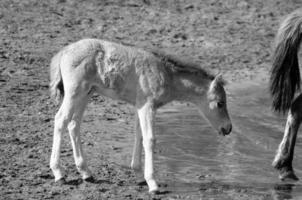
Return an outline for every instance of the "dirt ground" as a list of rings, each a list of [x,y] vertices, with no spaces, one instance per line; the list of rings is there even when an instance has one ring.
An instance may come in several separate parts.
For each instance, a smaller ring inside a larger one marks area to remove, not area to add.
[[[140,199],[271,199],[270,195],[264,192],[258,192],[251,188],[246,188],[239,185],[228,186],[216,183],[200,184],[199,190],[193,193],[174,192],[169,190],[169,183],[160,182],[162,193],[152,196],[148,194],[147,187],[138,185],[131,170],[121,166],[130,161],[130,154],[125,159],[125,163],[120,163],[122,152],[130,152],[133,141],[133,111],[129,105],[100,97],[94,97],[86,113],[82,132],[84,148],[89,155],[89,164],[96,178],[95,183],[87,183],[80,180],[73,163],[72,153],[68,135],[65,133],[62,154],[62,164],[69,174],[67,185],[57,185],[49,168],[49,162],[52,140],[53,118],[58,107],[50,97],[48,89],[49,76],[48,69],[51,57],[65,45],[83,38],[100,38],[127,44],[132,44],[142,47],[155,47],[184,56],[188,56],[214,73],[223,72],[228,82],[237,82],[249,79],[266,78],[270,68],[272,43],[281,16],[285,15],[302,5],[300,0],[202,0],[173,0],[169,1],[133,0],[126,1],[104,0],[55,0],[51,1],[29,0],[0,0],[0,112],[0,199]],[[119,141],[121,131],[128,142]]]

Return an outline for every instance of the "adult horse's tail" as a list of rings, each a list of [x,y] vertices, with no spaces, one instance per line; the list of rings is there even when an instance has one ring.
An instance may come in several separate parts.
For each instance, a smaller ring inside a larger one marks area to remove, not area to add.
[[[51,96],[55,98],[58,102],[64,95],[64,91],[63,82],[61,74],[60,65],[62,54],[62,52],[59,52],[52,58],[50,66],[50,85],[49,85]]]
[[[272,95],[273,101],[272,105],[274,110],[283,112],[287,111],[290,107],[295,94],[296,90],[300,89],[300,76],[298,60],[298,52],[302,36],[302,9],[298,9],[286,17],[286,18],[281,24],[278,31],[276,38],[276,46],[273,57],[273,62],[270,80],[270,90]]]

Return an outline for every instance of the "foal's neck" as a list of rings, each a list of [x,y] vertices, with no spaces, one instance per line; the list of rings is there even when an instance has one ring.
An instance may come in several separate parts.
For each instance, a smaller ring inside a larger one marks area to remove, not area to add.
[[[201,97],[206,95],[209,88],[211,82],[210,78],[205,76],[197,77],[196,75],[184,74],[178,74],[174,76],[174,87],[173,87],[175,95],[175,100],[192,102],[193,104],[196,97]]]

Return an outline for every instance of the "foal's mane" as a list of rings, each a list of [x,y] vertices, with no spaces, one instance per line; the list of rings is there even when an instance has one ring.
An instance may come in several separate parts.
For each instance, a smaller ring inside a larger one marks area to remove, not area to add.
[[[152,49],[151,52],[154,55],[163,61],[166,67],[169,67],[173,72],[180,73],[186,73],[190,74],[199,75],[202,77],[205,77],[211,79],[209,80],[213,80],[215,77],[215,76],[211,74],[204,69],[200,67],[200,65],[185,58],[182,58],[178,56],[170,54],[167,53],[156,49],[157,50]]]

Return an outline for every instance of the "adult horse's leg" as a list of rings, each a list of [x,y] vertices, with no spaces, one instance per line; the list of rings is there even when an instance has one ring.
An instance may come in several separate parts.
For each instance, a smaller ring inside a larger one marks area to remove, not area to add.
[[[78,171],[81,175],[84,180],[90,181],[92,180],[92,176],[90,171],[88,168],[85,156],[82,147],[80,135],[80,126],[82,121],[82,117],[88,101],[88,95],[84,93],[88,91],[83,91],[83,93],[79,94],[74,100],[74,104],[75,104],[74,108],[74,112],[71,120],[69,124],[68,125],[68,129],[70,137],[73,150],[73,154],[76,166]]]
[[[60,152],[62,140],[62,134],[65,130],[72,116],[72,107],[73,103],[69,97],[65,96],[63,100],[62,104],[56,115],[55,114],[54,127],[53,140],[52,151],[50,161],[50,167],[55,177],[55,181],[65,181],[64,176],[65,175],[62,168],[61,169],[59,158],[60,160]]]
[[[294,150],[296,139],[297,133],[301,122],[302,116],[302,95],[299,95],[294,101],[291,106],[287,119],[284,135],[282,140],[277,151],[277,153],[273,162],[273,166],[278,170],[279,170],[279,178],[282,180],[290,179],[293,180],[298,180],[298,178],[295,174],[292,166],[292,162],[294,154]]]
[[[142,107],[138,108],[138,115],[140,123],[142,133],[143,141],[143,145],[145,153],[145,162],[144,177],[147,183],[149,188],[149,192],[155,192],[159,189],[158,188],[157,184],[154,178],[154,168],[153,157],[153,153],[155,142],[155,140],[153,130],[153,125],[155,112],[153,106],[154,105],[150,102],[146,102]]]
[[[131,168],[137,172],[140,172],[141,170],[141,164],[142,146],[142,136],[141,129],[138,117],[138,115],[136,112],[135,119],[135,139],[133,151],[131,164]]]

